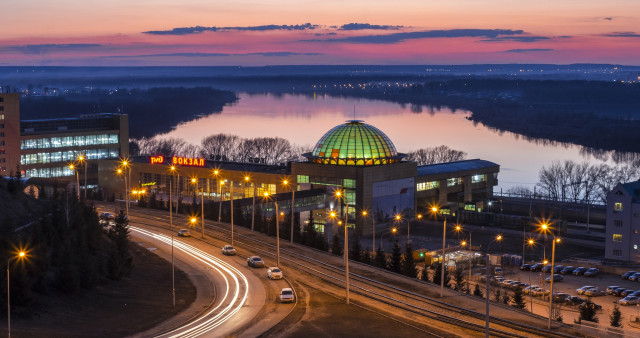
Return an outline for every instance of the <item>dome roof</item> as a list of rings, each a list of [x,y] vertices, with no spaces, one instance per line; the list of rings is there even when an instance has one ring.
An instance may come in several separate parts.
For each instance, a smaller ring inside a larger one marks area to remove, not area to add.
[[[399,154],[390,139],[380,130],[370,125],[358,120],[351,120],[333,128],[321,137],[311,153],[303,154],[312,162],[325,164],[346,165],[353,165],[362,166],[388,164],[398,162],[404,157],[404,154]]]

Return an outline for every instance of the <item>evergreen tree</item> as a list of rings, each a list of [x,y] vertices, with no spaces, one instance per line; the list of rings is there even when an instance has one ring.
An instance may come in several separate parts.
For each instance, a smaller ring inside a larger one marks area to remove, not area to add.
[[[479,284],[475,284],[474,291],[473,290],[473,295],[479,297],[483,297],[483,295],[482,291],[479,286]]]
[[[422,268],[421,276],[421,280],[428,282],[432,282],[431,281],[429,278],[429,270],[427,265],[425,264]]]
[[[435,284],[441,284],[442,268],[440,267],[442,267],[440,262],[436,262],[433,266],[434,272],[432,275],[432,280],[431,282]]]
[[[402,268],[402,256],[401,249],[399,245],[397,238],[395,241],[394,239],[394,245],[392,249],[391,256],[391,258],[389,266],[389,270],[394,271],[392,272],[400,273]]]
[[[464,276],[462,268],[458,268],[454,271],[453,276],[453,280],[455,284],[453,288],[457,291],[463,291],[465,288],[465,283]]]
[[[595,305],[591,300],[589,296],[587,300],[587,301],[579,306],[579,321],[585,320],[586,321],[594,322],[598,322],[598,318],[596,316],[596,309]]]
[[[613,327],[622,327],[621,316],[621,312],[617,304],[614,304],[614,307],[610,316],[610,325]]]
[[[386,255],[381,246],[380,246],[376,252],[375,259],[375,265],[380,268],[386,269],[386,264],[387,266],[386,259]]]
[[[416,266],[413,255],[413,251],[412,247],[411,242],[408,241],[405,246],[405,251],[404,258],[402,266],[402,273],[405,275],[410,277],[415,278],[417,273],[416,270]]]
[[[115,224],[110,231],[109,234],[113,242],[112,250],[109,259],[108,266],[109,278],[116,280],[129,275],[133,267],[133,259],[129,252],[129,232],[128,219],[122,210],[115,218]]]
[[[349,258],[356,261],[360,261],[362,260],[361,253],[362,249],[360,243],[360,237],[356,234],[352,235],[352,240],[350,244],[349,251]]]
[[[507,304],[508,305],[511,300],[511,298],[508,292],[505,289],[505,292],[503,294],[503,300],[502,298],[503,304]]]
[[[152,192],[150,195],[149,200],[148,207],[152,209],[158,209],[158,203],[157,198],[155,192]]]
[[[343,250],[340,238],[337,233],[334,233],[333,238],[332,236],[331,252],[332,254],[337,255],[341,255],[343,254]]]
[[[513,296],[513,302],[512,306],[519,309],[526,309],[526,303],[523,295],[524,295],[522,287],[519,286],[515,288]]]
[[[138,201],[137,206],[141,208],[147,208],[147,202],[144,194],[139,194],[139,198]]]
[[[442,283],[442,263],[438,262],[435,266],[435,270],[433,283],[441,285]],[[447,287],[451,287],[451,274],[450,274],[448,269],[446,267],[444,270],[444,286]]]
[[[368,250],[364,250],[361,254],[361,262],[365,264],[372,264],[372,261],[371,254]]]
[[[501,295],[501,290],[502,289],[498,288],[495,290],[494,297],[494,301],[499,302],[500,302],[502,294]]]

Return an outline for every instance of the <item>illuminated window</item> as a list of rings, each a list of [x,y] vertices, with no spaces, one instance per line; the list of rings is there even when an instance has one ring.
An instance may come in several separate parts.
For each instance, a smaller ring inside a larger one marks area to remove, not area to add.
[[[356,188],[356,180],[350,179],[345,179],[344,178],[343,183],[344,188]]]
[[[623,225],[623,224],[622,220],[614,220],[614,223],[616,227],[622,227]]]
[[[417,183],[416,190],[418,191],[422,191],[427,190],[434,189],[439,187],[439,182],[437,181],[432,181],[430,182],[421,182]]]
[[[447,186],[454,186],[458,184],[458,178],[451,178],[447,179]]]
[[[622,242],[622,238],[623,238],[622,234],[613,234],[613,241],[616,242]]]
[[[309,176],[307,175],[297,175],[297,183],[309,183]]]
[[[4,120],[5,119],[5,115],[4,114],[0,114],[0,120]]]
[[[482,175],[473,175],[471,181],[473,183],[477,183],[486,181],[486,175],[484,174]]]
[[[618,212],[623,210],[623,204],[621,202],[618,202],[614,203],[614,211],[617,211]]]

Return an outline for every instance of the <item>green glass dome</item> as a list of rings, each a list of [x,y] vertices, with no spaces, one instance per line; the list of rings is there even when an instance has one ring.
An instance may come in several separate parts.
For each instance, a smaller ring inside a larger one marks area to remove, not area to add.
[[[328,131],[318,142],[311,153],[303,154],[312,162],[325,164],[362,166],[388,164],[398,162],[404,157],[404,154],[399,154],[390,139],[380,130],[359,120],[351,120]]]

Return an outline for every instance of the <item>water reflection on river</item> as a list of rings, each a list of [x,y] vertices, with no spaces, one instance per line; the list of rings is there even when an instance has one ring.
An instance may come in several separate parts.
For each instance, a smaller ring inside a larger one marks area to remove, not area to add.
[[[580,146],[562,145],[546,142],[531,142],[511,133],[500,133],[466,119],[467,111],[452,111],[448,108],[433,110],[423,107],[421,112],[415,112],[417,108],[381,101],[323,96],[311,97],[296,95],[249,95],[241,92],[239,103],[225,107],[221,114],[214,114],[179,125],[171,132],[161,137],[181,138],[196,145],[206,136],[219,133],[234,134],[243,137],[283,137],[296,144],[313,146],[326,131],[343,122],[354,118],[359,119],[377,127],[389,136],[399,152],[407,152],[421,148],[443,145],[466,152],[469,159],[480,158],[501,164],[498,189],[520,185],[532,188],[538,180],[538,172],[542,166],[549,166],[553,161],[560,160],[588,161],[592,163],[602,163],[598,159],[580,153]]]

